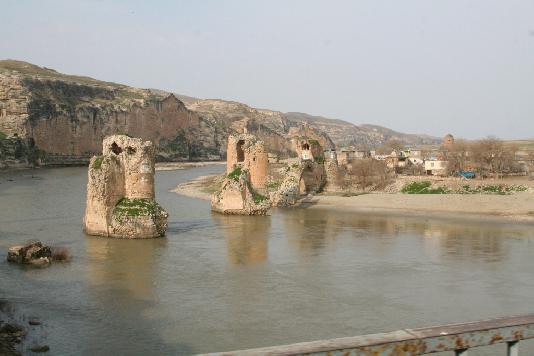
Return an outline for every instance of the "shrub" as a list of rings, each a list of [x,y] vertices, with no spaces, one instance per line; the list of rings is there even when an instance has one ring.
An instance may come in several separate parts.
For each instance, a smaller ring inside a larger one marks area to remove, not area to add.
[[[67,248],[63,247],[52,247],[51,251],[52,255],[51,256],[53,261],[70,261],[71,257],[70,253]]]
[[[413,182],[406,185],[401,189],[401,192],[407,194],[446,194],[450,192],[447,189],[443,187],[431,188],[431,182],[427,181],[423,181],[421,182]]]
[[[4,133],[0,131],[0,140],[3,140],[7,138],[7,134]]]

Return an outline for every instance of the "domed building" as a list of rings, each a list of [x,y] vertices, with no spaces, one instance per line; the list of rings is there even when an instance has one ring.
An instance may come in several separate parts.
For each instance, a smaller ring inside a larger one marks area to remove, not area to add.
[[[454,139],[453,135],[449,134],[447,134],[443,139],[442,145],[443,144],[445,146],[453,145],[454,143]]]

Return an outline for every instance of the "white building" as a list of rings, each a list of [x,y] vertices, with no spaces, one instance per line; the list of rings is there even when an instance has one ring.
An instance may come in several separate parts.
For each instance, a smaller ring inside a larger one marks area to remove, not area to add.
[[[428,175],[440,175],[445,176],[447,172],[447,166],[448,162],[446,161],[434,159],[428,159],[430,160],[425,160],[424,164],[426,173]]]

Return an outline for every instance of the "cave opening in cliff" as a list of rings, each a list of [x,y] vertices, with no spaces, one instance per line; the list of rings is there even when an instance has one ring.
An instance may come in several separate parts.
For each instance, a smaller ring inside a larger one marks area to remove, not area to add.
[[[237,162],[243,162],[244,160],[244,153],[243,146],[245,142],[244,140],[239,140],[237,143],[236,149],[237,153]]]
[[[122,150],[114,141],[111,146],[111,150],[114,154],[119,155],[122,151]]]

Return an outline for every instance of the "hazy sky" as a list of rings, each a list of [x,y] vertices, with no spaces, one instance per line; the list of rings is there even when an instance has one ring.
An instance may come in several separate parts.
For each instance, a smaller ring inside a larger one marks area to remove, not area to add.
[[[253,106],[283,111],[298,111],[361,123],[380,124],[403,132],[426,133],[441,136],[448,132],[469,138],[493,135],[503,138],[534,138],[534,0],[408,0],[330,1],[290,0],[192,1],[0,0],[0,58],[20,59],[71,74],[79,74],[145,88],[152,87],[204,98],[220,98],[240,101]]]

